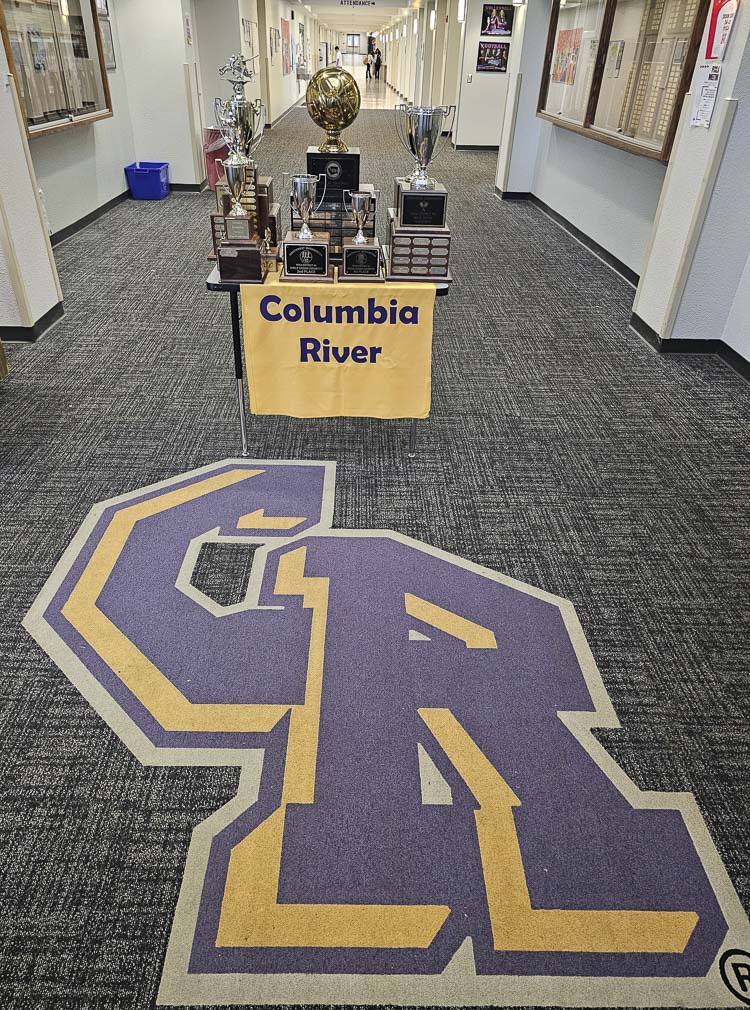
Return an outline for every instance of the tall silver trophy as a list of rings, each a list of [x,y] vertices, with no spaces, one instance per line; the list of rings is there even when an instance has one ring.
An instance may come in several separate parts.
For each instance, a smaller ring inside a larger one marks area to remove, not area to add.
[[[436,155],[443,132],[450,132],[455,118],[456,106],[443,106],[433,107],[402,104],[395,107],[395,114],[397,131],[402,144],[415,161],[415,168],[409,178],[412,189],[435,189],[436,181],[428,176],[427,170]],[[451,115],[451,127],[446,127],[445,122]]]
[[[247,65],[249,61],[240,55],[233,55],[219,71],[220,76],[230,82],[234,93],[230,100],[216,98],[214,104],[217,123],[229,151],[229,156],[223,163],[227,181],[232,197],[233,205],[230,216],[240,217],[247,216],[241,202],[243,193],[248,183],[254,163],[252,156],[261,140],[266,123],[266,109],[259,98],[249,102],[245,97],[245,87],[256,75]]]

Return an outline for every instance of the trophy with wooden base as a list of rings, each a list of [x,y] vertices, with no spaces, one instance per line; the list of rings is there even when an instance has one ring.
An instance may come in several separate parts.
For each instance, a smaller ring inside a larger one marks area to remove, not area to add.
[[[374,205],[374,194],[367,191],[353,191],[346,190],[343,195],[346,208],[353,218],[359,230],[353,238],[344,240],[342,248],[342,262],[339,271],[339,282],[384,282],[380,242],[376,236],[368,237],[363,233]],[[345,201],[348,193],[350,204]]]
[[[324,175],[324,195],[317,207],[315,206],[319,176],[302,174],[291,176],[291,199],[295,209],[302,222],[299,233],[295,234],[293,230],[288,231],[283,244],[283,268],[281,279],[285,281],[304,281],[332,283],[334,278],[333,268],[330,264],[330,233],[324,232],[313,234],[309,226],[310,217],[321,205],[325,196],[325,179]]]

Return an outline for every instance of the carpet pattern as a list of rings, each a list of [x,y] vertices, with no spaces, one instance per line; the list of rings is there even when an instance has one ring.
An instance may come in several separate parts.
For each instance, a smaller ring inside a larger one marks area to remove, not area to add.
[[[492,195],[495,157],[487,152],[444,152],[433,173],[448,186],[454,286],[436,313],[433,417],[421,425],[418,457],[406,458],[404,423],[251,418],[251,457],[336,459],[338,467],[335,527],[393,529],[573,600],[623,729],[595,734],[640,788],[692,791],[745,908],[750,901],[747,861],[750,740],[747,637],[750,576],[747,523],[750,390],[716,357],[658,357],[627,329],[632,289],[531,205],[501,204]],[[4,1006],[16,1008],[141,1008],[153,1005],[192,829],[236,792],[235,769],[142,768],[19,625],[92,503],[237,453],[238,442],[227,298],[204,291],[210,196],[177,195],[160,204],[126,203],[57,248],[67,315],[37,346],[10,345],[11,377],[0,384],[3,509],[0,593],[2,608],[2,842],[0,974]],[[388,113],[362,113],[346,138],[363,149],[363,177],[388,191],[405,164]],[[280,183],[281,170],[301,167],[313,131],[304,112],[294,112],[262,142],[258,162]],[[218,591],[242,595],[242,557],[201,557],[203,578]]]

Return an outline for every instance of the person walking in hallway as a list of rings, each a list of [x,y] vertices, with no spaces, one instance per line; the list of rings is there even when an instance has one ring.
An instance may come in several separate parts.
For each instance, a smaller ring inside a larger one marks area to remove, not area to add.
[[[374,62],[375,72],[375,80],[379,80],[380,71],[382,60],[381,52],[378,47],[375,51],[375,58]]]
[[[368,53],[365,59],[366,73],[366,80],[370,80],[372,77],[371,69],[373,62],[373,57],[371,53]]]
[[[342,55],[338,46],[335,46],[335,66],[338,68],[342,68],[343,64]]]

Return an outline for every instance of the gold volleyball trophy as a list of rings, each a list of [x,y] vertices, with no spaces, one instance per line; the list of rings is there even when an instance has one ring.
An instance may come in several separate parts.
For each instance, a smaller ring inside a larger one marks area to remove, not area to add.
[[[307,170],[310,175],[324,175],[326,180],[325,204],[342,203],[344,190],[359,191],[360,148],[349,148],[341,137],[341,133],[354,122],[360,110],[361,98],[358,86],[353,76],[342,68],[328,67],[315,73],[309,83],[306,92],[306,106],[311,119],[326,132],[325,140],[317,147],[313,146],[307,148]]]

